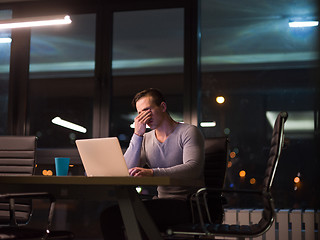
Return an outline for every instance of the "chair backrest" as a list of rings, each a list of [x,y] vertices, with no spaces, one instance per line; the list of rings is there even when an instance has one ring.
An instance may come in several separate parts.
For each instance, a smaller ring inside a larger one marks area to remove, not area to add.
[[[32,136],[0,136],[0,176],[24,176],[33,175],[35,170],[35,163],[36,141],[36,137]],[[26,224],[29,220],[32,209],[31,202],[28,200],[22,200],[16,201],[15,208],[16,219],[18,224]],[[9,207],[9,203],[1,200],[0,205],[0,225],[5,225],[9,224],[10,220]]]
[[[274,177],[279,160],[284,142],[284,125],[288,117],[288,113],[286,112],[280,112],[278,115],[276,120],[274,124],[274,127],[271,140],[271,143],[267,165],[263,182],[263,191],[268,192],[271,190],[272,185]]]
[[[205,183],[206,188],[222,189],[224,185],[226,177],[226,173],[228,154],[228,137],[216,137],[216,138],[205,139],[205,165],[204,169]],[[216,192],[216,194],[211,194],[207,195],[208,210],[212,213],[210,213],[211,217],[209,221],[218,223],[222,222],[223,217],[224,213],[223,206],[223,202],[221,196],[221,192]]]
[[[222,236],[235,237],[238,239],[242,239],[259,236],[266,232],[271,226],[274,221],[275,215],[272,196],[270,191],[282,149],[284,140],[284,125],[288,115],[286,112],[280,112],[275,122],[271,142],[271,147],[263,184],[263,191],[256,191],[241,189],[243,190],[237,190],[221,189],[222,192],[244,194],[253,195],[257,194],[261,196],[263,200],[264,209],[259,223],[255,223],[247,225],[229,224],[221,224],[221,218],[212,219],[210,208],[208,212],[208,222],[201,216],[203,215],[201,210],[200,197],[205,195],[220,193],[220,190],[215,187],[213,189],[205,188],[200,189],[197,193],[197,207],[200,218],[200,228],[198,223],[190,228],[190,224],[186,226],[178,226],[176,230],[168,229],[169,234],[189,235],[200,236]],[[213,216],[220,214],[221,216],[221,212],[213,211]]]
[[[205,186],[208,188],[215,188],[219,189],[223,188],[226,176],[227,161],[228,149],[228,137],[218,137],[205,140],[205,166],[204,170],[205,182]]]
[[[271,145],[269,153],[269,157],[267,163],[267,165],[263,182],[263,192],[268,195],[263,200],[264,209],[262,217],[257,226],[252,228],[256,230],[255,234],[261,233],[267,231],[271,226],[274,219],[274,210],[273,201],[268,200],[268,198],[271,198],[271,193],[270,193],[274,177],[280,157],[284,142],[284,125],[288,117],[288,112],[280,112],[278,115],[274,125],[273,133],[272,134]]]

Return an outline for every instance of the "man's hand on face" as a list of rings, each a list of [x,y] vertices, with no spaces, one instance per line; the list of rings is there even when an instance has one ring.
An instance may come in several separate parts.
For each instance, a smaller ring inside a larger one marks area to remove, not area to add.
[[[134,131],[137,135],[141,136],[145,133],[146,129],[146,125],[151,118],[151,111],[152,110],[149,109],[141,111],[135,119],[135,131]]]
[[[148,177],[153,176],[153,171],[152,169],[148,169],[139,167],[136,167],[129,169],[129,175],[135,177],[140,177],[144,176]]]

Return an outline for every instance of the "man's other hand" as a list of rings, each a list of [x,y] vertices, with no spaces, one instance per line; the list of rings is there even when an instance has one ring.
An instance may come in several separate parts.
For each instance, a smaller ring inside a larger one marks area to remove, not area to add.
[[[153,176],[153,171],[152,169],[148,169],[139,167],[136,167],[129,169],[129,175],[135,177],[140,177],[144,176],[148,177]]]

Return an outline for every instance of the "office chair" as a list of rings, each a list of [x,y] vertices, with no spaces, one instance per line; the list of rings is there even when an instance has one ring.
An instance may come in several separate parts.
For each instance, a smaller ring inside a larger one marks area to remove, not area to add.
[[[246,190],[233,190],[209,188],[205,188],[199,189],[195,196],[197,200],[197,207],[200,217],[200,223],[191,225],[183,225],[175,226],[167,230],[167,235],[173,239],[177,236],[186,239],[194,238],[201,239],[202,237],[205,239],[215,239],[216,236],[229,237],[234,237],[240,240],[243,240],[247,237],[256,237],[261,235],[267,231],[272,225],[274,221],[275,215],[273,201],[271,193],[271,189],[276,170],[284,143],[284,125],[288,116],[287,112],[280,112],[277,117],[274,126],[268,160],[262,187],[262,191]],[[262,216],[260,220],[257,224],[247,225],[233,225],[217,223],[210,221],[210,212],[207,207],[206,200],[207,202],[206,195],[213,193],[219,193],[222,192],[227,193],[250,194],[255,194],[262,197],[262,203],[264,207]],[[204,204],[207,217],[207,220],[202,214],[203,211],[202,206]]]
[[[205,139],[205,165],[204,169],[205,185],[207,188],[222,189],[224,185],[226,177],[226,173],[228,156],[228,137],[216,137],[214,138]],[[208,194],[207,192],[206,195],[208,212],[209,210],[211,213],[208,221],[218,223],[222,223],[224,212],[223,206],[226,202],[226,199],[222,196],[222,192],[218,192]],[[192,200],[197,201],[197,197],[194,195]]]
[[[0,194],[0,239],[73,239],[74,235],[70,232],[64,231],[51,231],[51,225],[53,217],[55,202],[55,197],[48,193],[37,192],[33,193],[16,193]],[[34,174],[35,170],[36,137],[32,136],[0,136],[0,182],[1,180],[1,176],[30,176]],[[32,213],[32,199],[48,199],[50,202],[50,206],[47,226],[46,229],[33,229],[27,228],[27,225],[31,219]]]
[[[205,185],[207,188],[222,189],[224,185],[226,177],[226,172],[228,156],[228,144],[229,142],[227,137],[215,137],[213,138],[205,139],[205,156],[204,175]],[[207,201],[205,202],[200,202],[199,197],[195,194],[191,195],[189,199],[191,208],[192,218],[192,224],[173,226],[173,229],[188,228],[192,229],[199,226],[199,222],[206,217],[206,221],[217,223],[222,223],[224,212],[223,206],[226,202],[226,199],[222,196],[222,192],[217,191],[212,193],[205,193],[204,196]],[[199,212],[197,209],[197,204],[202,204],[206,210],[210,212],[210,216],[203,216],[206,214],[202,208]],[[171,239],[173,234],[168,234],[164,233],[164,239]],[[170,232],[172,229],[167,230]],[[185,235],[184,237],[181,239],[185,239]]]

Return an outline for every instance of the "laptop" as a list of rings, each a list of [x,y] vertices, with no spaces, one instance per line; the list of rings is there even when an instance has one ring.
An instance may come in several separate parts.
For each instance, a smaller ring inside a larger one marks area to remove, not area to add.
[[[87,176],[129,176],[128,169],[117,137],[110,137],[108,138],[100,138],[86,139],[76,140],[76,144]]]

